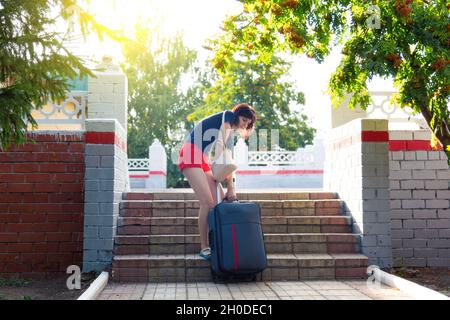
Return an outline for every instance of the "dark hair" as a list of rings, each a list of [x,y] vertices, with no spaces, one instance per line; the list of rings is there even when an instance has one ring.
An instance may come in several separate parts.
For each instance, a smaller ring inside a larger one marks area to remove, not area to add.
[[[239,123],[239,116],[241,116],[247,118],[251,120],[248,124],[247,129],[252,129],[257,119],[256,112],[253,107],[245,103],[239,103],[234,106],[232,110],[235,115],[234,125],[238,125]]]

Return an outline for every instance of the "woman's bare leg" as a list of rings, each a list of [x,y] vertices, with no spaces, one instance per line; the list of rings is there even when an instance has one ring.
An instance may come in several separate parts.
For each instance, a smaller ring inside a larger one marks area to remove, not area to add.
[[[217,192],[216,188],[217,182],[214,178],[212,174],[212,171],[209,171],[205,173],[207,177],[210,190],[214,200],[214,203],[217,204]],[[219,185],[220,187],[221,198],[223,201],[225,194],[221,184]]]
[[[210,189],[209,182],[207,177],[204,171],[200,168],[185,168],[182,172],[187,179],[190,185],[199,199],[200,207],[198,220],[199,234],[200,232],[201,249],[208,247],[208,230],[207,217],[209,212],[215,205],[214,199]]]

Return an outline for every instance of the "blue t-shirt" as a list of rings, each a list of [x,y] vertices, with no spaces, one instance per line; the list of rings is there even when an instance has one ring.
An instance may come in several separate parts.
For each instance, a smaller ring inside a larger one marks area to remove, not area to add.
[[[195,125],[189,136],[187,137],[186,141],[194,144],[200,148],[204,152],[202,153],[208,154],[215,140],[217,139],[222,122],[223,112],[219,112],[203,119]],[[235,115],[232,111],[226,110],[225,115],[224,122],[227,122],[231,125],[234,121]],[[227,141],[226,145],[229,146],[230,141],[234,141],[232,133]]]

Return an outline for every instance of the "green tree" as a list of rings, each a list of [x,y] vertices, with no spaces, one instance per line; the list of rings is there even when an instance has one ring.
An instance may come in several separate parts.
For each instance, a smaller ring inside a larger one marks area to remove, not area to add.
[[[446,150],[450,153],[450,111],[448,106],[450,89],[449,46],[450,19],[448,2],[443,0],[389,0],[385,1],[349,0],[243,0],[243,11],[238,15],[229,17],[224,23],[225,34],[214,41],[215,54],[214,63],[218,69],[229,69],[234,56],[247,50],[250,44],[258,60],[268,63],[268,58],[276,51],[287,51],[293,54],[305,54],[321,63],[335,45],[342,45],[343,58],[331,78],[329,84],[329,89],[334,105],[339,105],[344,99],[346,94],[350,93],[349,107],[353,108],[359,104],[364,109],[372,102],[366,84],[375,76],[393,79],[399,91],[394,100],[402,107],[409,106],[417,113],[421,113],[434,133]]]
[[[289,71],[291,64],[275,55],[271,56],[268,64],[255,60],[250,51],[248,50],[238,58],[231,60],[227,70],[219,74],[214,72],[213,68],[209,67],[210,78],[214,83],[204,90],[204,100],[188,118],[195,122],[213,113],[228,109],[240,102],[245,102],[255,107],[258,117],[255,130],[267,129],[267,149],[272,146],[270,130],[279,130],[279,147],[290,150],[294,150],[312,142],[315,130],[307,125],[307,116],[298,111],[291,111],[290,106],[304,104],[304,94],[296,91],[293,82],[284,78]]]
[[[171,153],[182,138],[176,133],[184,130],[186,125],[185,121],[186,115],[190,112],[185,93],[182,89],[182,78],[191,68],[196,58],[196,52],[185,47],[182,40],[182,35],[178,34],[170,38],[163,38],[158,29],[145,22],[138,22],[135,27],[134,38],[124,42],[123,50],[125,61],[123,68],[128,78],[128,149],[130,158],[148,157],[148,148],[155,139],[159,140],[166,149],[168,157],[168,187],[179,186],[183,184],[183,177],[176,166],[171,160]],[[194,93],[190,99],[194,99]]]
[[[93,76],[92,72],[86,67],[83,59],[73,55],[63,44],[72,27],[71,23],[76,24],[85,36],[90,32],[96,32],[101,38],[106,34],[116,39],[121,39],[114,32],[96,22],[90,14],[77,4],[77,0],[26,0],[22,1],[0,0],[0,148],[5,149],[12,143],[22,143],[26,141],[26,132],[28,125],[36,128],[36,123],[31,114],[34,108],[41,108],[50,98],[54,101],[64,98],[69,87],[67,80],[78,76],[82,77],[88,75]]]

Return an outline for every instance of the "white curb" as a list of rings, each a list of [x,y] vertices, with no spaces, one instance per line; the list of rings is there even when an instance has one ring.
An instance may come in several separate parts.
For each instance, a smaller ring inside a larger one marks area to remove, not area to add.
[[[373,274],[376,280],[387,285],[398,289],[403,292],[408,294],[417,299],[424,300],[450,300],[450,298],[445,295],[410,281],[383,271],[378,268],[372,268]]]
[[[91,284],[89,287],[77,300],[95,300],[103,290],[106,286],[108,282],[109,274],[108,272],[103,271]]]

